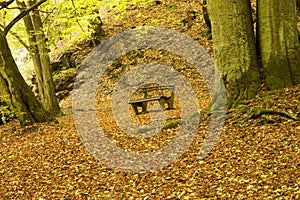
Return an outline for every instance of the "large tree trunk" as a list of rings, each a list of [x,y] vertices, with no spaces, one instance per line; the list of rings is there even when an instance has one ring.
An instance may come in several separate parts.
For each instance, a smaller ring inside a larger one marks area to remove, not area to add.
[[[9,48],[5,34],[1,29],[0,32],[0,92],[3,97],[13,110],[19,120],[21,125],[24,126],[31,124],[34,122],[39,122],[48,121],[52,119],[50,115],[46,114],[49,113],[43,109],[43,108],[37,100],[29,87],[26,83],[19,71],[13,58]]]
[[[228,1],[210,0],[210,14],[212,25],[212,32],[214,47],[214,57],[215,63],[222,76],[227,92],[228,106],[231,107],[233,103],[252,98],[260,89],[261,82],[256,52],[254,35],[253,31],[250,1],[245,2],[245,0],[226,0]]]
[[[257,32],[258,36],[257,38],[262,65],[265,78],[265,82],[267,89],[272,90],[294,85],[300,83],[300,65],[299,67],[300,52],[296,19],[296,0],[266,0],[264,1],[257,1],[258,17],[258,28]]]
[[[27,15],[24,19],[24,21],[27,31],[31,48],[31,53],[36,72],[37,80],[39,91],[39,97],[44,108],[50,113],[54,115],[60,114],[60,110],[56,96],[54,86],[50,64],[49,51],[48,47],[46,43],[46,38],[42,28],[43,28],[41,18],[38,10],[33,10],[31,15]],[[36,0],[28,0],[28,8],[36,3]],[[24,2],[17,2],[22,8],[26,9],[26,6]]]
[[[44,99],[43,93],[44,95],[43,81],[42,68],[40,60],[39,52],[36,39],[34,32],[34,28],[30,15],[26,15],[23,19],[26,30],[27,36],[28,34],[29,48],[29,55],[30,55],[33,62],[34,70],[36,74],[36,79],[38,87],[38,97],[40,100]],[[17,3],[20,8],[20,12],[23,12],[25,9],[26,11],[26,5],[24,1],[17,1]]]

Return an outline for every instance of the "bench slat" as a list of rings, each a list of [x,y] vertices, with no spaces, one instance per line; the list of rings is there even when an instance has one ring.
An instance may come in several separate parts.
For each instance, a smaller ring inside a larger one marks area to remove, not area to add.
[[[171,90],[171,91],[175,88],[173,87],[167,86],[164,86],[160,87],[155,87],[141,88],[136,91],[145,92],[147,92],[159,90]]]
[[[143,99],[137,100],[129,101],[129,104],[132,104],[145,102],[159,100],[164,96],[157,96],[159,97],[155,97]]]

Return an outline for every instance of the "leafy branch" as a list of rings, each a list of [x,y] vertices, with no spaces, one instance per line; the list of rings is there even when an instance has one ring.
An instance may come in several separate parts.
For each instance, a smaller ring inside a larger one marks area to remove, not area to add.
[[[79,21],[77,17],[77,14],[76,9],[77,11],[76,6],[74,0],[71,0],[73,8],[74,8],[75,18],[76,22],[80,28],[82,32],[85,32]]]

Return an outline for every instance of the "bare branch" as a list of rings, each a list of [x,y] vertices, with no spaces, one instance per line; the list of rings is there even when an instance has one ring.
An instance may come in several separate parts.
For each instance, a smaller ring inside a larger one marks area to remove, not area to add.
[[[33,5],[29,8],[23,11],[16,17],[6,26],[4,30],[4,34],[7,35],[8,31],[21,19],[28,14],[28,13],[36,8],[48,0],[42,0],[38,2]]]
[[[22,8],[20,7],[8,7],[10,8],[5,8],[9,10],[14,10],[18,9],[18,10]]]
[[[43,21],[42,23],[45,23],[48,19],[50,15],[54,13],[55,10],[56,12],[56,8],[54,8],[50,11],[45,12],[43,13],[47,13],[47,15]],[[40,11],[42,12],[44,11]]]
[[[14,0],[8,0],[10,1],[6,1],[0,2],[0,10],[1,10],[8,7],[8,6],[14,2]]]
[[[26,43],[23,39],[22,41],[22,39],[16,32],[12,31],[10,31],[10,34],[17,39],[19,43],[23,45],[29,52],[30,48]],[[1,28],[5,28],[5,26],[1,24],[0,25]]]

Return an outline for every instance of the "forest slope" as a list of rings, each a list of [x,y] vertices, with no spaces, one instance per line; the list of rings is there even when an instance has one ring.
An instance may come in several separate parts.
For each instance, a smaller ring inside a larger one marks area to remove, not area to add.
[[[71,106],[71,97],[60,103],[66,115],[58,119],[59,124],[43,123],[21,129],[15,120],[0,127],[0,199],[300,199],[300,122],[296,120],[299,116],[300,110],[300,85],[271,93],[263,91],[252,100],[234,110],[228,112],[226,123],[218,141],[211,152],[203,160],[198,157],[204,134],[208,127],[208,120],[201,121],[199,131],[189,150],[176,161],[161,170],[142,174],[132,174],[109,168],[91,155],[82,142],[74,124],[73,118],[70,112]],[[121,20],[114,19],[114,11],[107,12],[103,19],[107,37],[138,26],[151,25],[171,28],[185,33],[200,43],[208,52],[212,53],[211,41],[207,40],[205,36],[205,26],[201,15],[199,2],[192,1],[164,1],[160,4],[155,3],[145,7],[129,6]],[[109,116],[99,122],[108,130],[117,130],[108,134],[109,138],[116,141],[116,145],[142,152],[156,149],[160,145],[172,138],[172,132],[177,129],[164,130],[160,136],[147,140],[135,140],[118,130],[115,123],[111,121],[109,107],[111,98],[110,94],[115,82],[112,78],[119,74],[113,69],[102,80],[108,87],[99,87],[98,116]],[[174,55],[167,55],[165,62],[170,58],[175,67],[184,67],[182,70],[196,90],[198,96],[205,92],[206,87],[202,79],[193,74],[193,69]],[[135,64],[154,59],[157,52],[144,51],[143,56],[137,56]],[[132,63],[125,56],[118,62],[129,67]],[[197,17],[190,22],[187,14],[191,10],[195,11]],[[202,104],[204,110],[209,103],[204,94]],[[253,115],[265,110],[278,112],[266,112],[259,115]],[[147,120],[146,114],[136,120]]]

